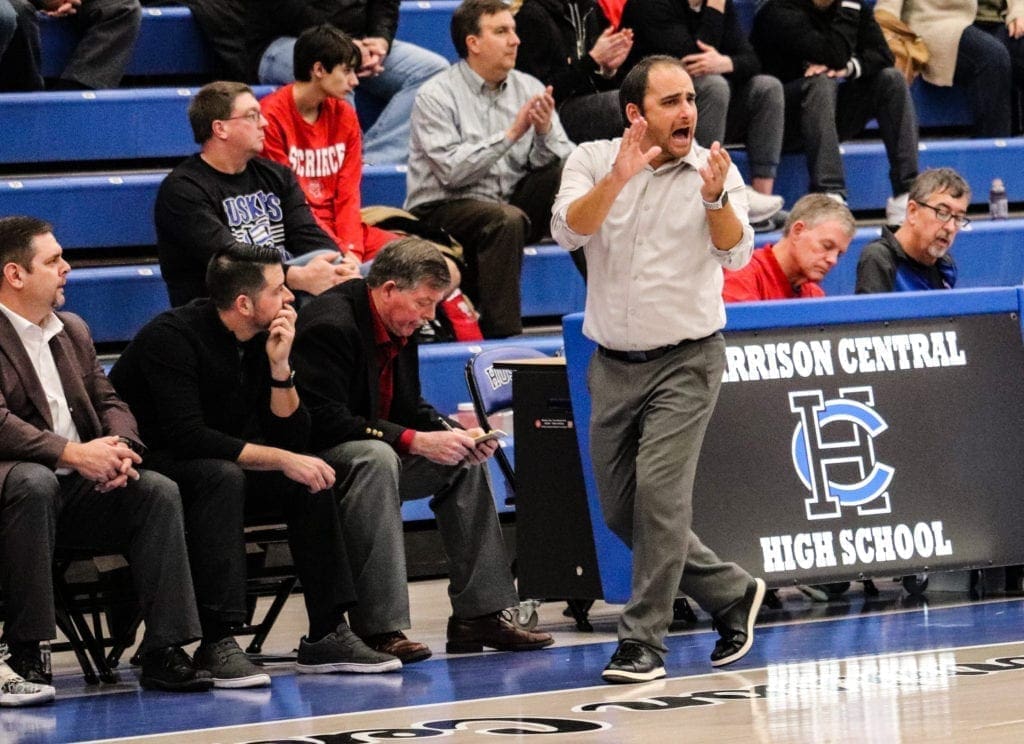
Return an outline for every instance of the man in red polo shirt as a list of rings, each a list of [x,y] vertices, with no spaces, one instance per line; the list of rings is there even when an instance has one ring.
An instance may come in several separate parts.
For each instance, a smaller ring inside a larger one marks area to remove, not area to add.
[[[783,228],[783,237],[775,244],[757,249],[746,266],[736,271],[724,270],[723,299],[728,302],[801,298],[824,296],[824,292],[818,284],[846,251],[855,231],[855,221],[849,209],[843,204],[825,194],[813,193],[800,198],[791,210]]]

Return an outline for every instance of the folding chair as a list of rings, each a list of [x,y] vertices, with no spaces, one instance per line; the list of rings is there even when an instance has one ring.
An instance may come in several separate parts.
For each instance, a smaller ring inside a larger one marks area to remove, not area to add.
[[[467,361],[465,372],[467,384],[479,426],[486,432],[492,430],[488,418],[491,414],[512,409],[512,375],[506,370],[495,370],[495,362],[520,359],[543,358],[549,356],[530,347],[504,346],[483,351]],[[515,504],[516,484],[514,467],[503,446],[496,451],[495,458],[506,482],[507,488],[506,504]],[[588,619],[589,610],[593,603],[589,600],[567,599],[567,614],[574,619],[579,630],[588,632],[593,629]],[[533,599],[523,599],[518,610],[517,624],[530,629],[536,626],[537,619],[536,609],[539,602]]]
[[[508,370],[494,370],[494,362],[519,359],[542,358],[548,356],[530,347],[504,346],[481,352],[466,362],[465,372],[467,384],[479,425],[486,432],[492,431],[488,416],[499,412],[512,409],[512,376]],[[503,446],[498,448],[495,454],[495,459],[506,482],[506,504],[515,504],[515,478],[513,465]]]

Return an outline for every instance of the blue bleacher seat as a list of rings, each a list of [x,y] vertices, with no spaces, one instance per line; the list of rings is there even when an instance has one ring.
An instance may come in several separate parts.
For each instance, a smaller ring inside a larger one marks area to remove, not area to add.
[[[144,76],[170,75],[208,77],[213,70],[213,58],[209,47],[189,9],[183,6],[144,7],[139,39],[127,70],[127,75]],[[406,0],[401,3],[397,38],[418,44],[439,53],[453,61],[456,57],[449,30],[450,18],[459,3],[454,0],[424,1]],[[70,24],[41,16],[41,31],[43,74],[48,77],[59,76],[77,40]]]
[[[920,169],[943,166],[955,168],[968,181],[972,190],[971,204],[986,204],[992,178],[1001,177],[1006,183],[1009,200],[1014,203],[1024,200],[1024,179],[1019,178],[1013,164],[1024,159],[1024,138],[1004,139],[950,139],[921,141],[919,148]],[[848,187],[848,204],[853,211],[884,209],[886,199],[892,195],[889,180],[889,167],[882,142],[851,142],[841,146]],[[784,153],[775,181],[775,192],[784,196],[788,205],[807,192],[808,182],[805,158],[802,153]],[[739,150],[731,153],[740,170],[748,177],[746,152]]]
[[[191,98],[199,88],[140,88],[91,91],[0,94],[0,119],[4,124],[5,137],[0,138],[0,164],[72,161],[94,161],[154,158],[183,158],[197,150],[187,118],[187,111]],[[273,90],[271,86],[258,86],[253,90],[260,98]]]
[[[208,45],[188,8],[181,6],[169,6],[157,8],[143,8],[143,18],[134,54],[126,71],[127,75],[205,75],[212,69],[212,56]],[[41,16],[42,67],[44,76],[56,78],[64,67],[76,42],[75,34],[69,23]]]
[[[159,313],[169,308],[168,296],[158,268],[154,265],[138,265],[75,269],[68,275],[67,299],[65,309],[80,315],[89,323],[95,342],[125,342],[131,339],[146,322]]]

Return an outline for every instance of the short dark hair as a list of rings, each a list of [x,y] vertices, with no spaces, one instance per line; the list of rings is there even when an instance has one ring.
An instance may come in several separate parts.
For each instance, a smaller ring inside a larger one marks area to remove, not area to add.
[[[226,310],[231,307],[237,297],[241,295],[255,296],[265,287],[264,266],[281,265],[282,261],[280,252],[274,248],[238,243],[233,246],[219,250],[211,258],[208,264],[205,280],[208,294],[218,310]]]
[[[51,224],[41,219],[29,216],[11,216],[0,219],[0,268],[11,262],[16,263],[27,271],[31,271],[31,263],[35,253],[32,243],[36,237],[52,233],[53,229]]]
[[[619,89],[619,101],[623,116],[628,123],[626,108],[629,103],[635,104],[642,114],[644,110],[643,102],[647,91],[649,75],[652,68],[659,65],[675,66],[686,72],[686,68],[681,59],[665,55],[651,55],[641,59],[630,71],[626,76]]]
[[[954,169],[946,167],[926,169],[916,177],[909,190],[909,199],[921,203],[934,193],[943,192],[948,193],[951,198],[958,198],[965,196],[970,200],[971,190],[964,178]]]
[[[243,83],[227,81],[215,81],[202,87],[193,98],[189,106],[188,115],[195,142],[202,145],[212,137],[212,125],[214,121],[227,119],[231,116],[235,101],[241,95],[246,93],[253,94],[252,88]]]
[[[435,290],[447,289],[451,282],[451,278],[444,255],[435,244],[422,238],[414,236],[408,236],[388,243],[375,257],[366,280],[368,286],[372,288],[380,287],[389,280],[395,282],[399,289],[406,290],[411,289],[423,283]]]
[[[293,69],[295,80],[308,83],[312,77],[312,68],[316,62],[320,62],[328,73],[338,65],[344,65],[355,71],[361,66],[362,55],[360,50],[349,36],[333,25],[325,23],[305,30],[296,40],[293,57]]]
[[[509,5],[503,0],[463,0],[454,12],[450,24],[450,30],[453,44],[459,57],[463,59],[468,58],[468,51],[466,39],[469,35],[480,35],[480,18],[485,15],[494,15],[501,12],[510,11]]]

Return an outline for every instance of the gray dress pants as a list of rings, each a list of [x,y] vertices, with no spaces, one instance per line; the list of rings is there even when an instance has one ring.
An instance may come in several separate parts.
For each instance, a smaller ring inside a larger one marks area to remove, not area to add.
[[[411,628],[400,502],[432,495],[431,504],[448,559],[450,582],[448,592],[455,617],[468,619],[507,608],[518,602],[502,538],[485,464],[453,467],[439,465],[419,456],[400,457],[388,443],[367,440],[341,443],[320,455],[335,468],[340,517],[360,603],[349,611],[350,627],[362,636]]]
[[[735,563],[725,563],[692,532],[692,489],[704,435],[716,402],[724,368],[724,342],[720,333],[702,340],[685,343],[660,358],[640,364],[620,361],[595,353],[588,369],[588,384],[592,400],[591,456],[604,518],[610,529],[633,551],[631,596],[619,619],[618,640],[637,640],[664,654],[667,650],[664,641],[672,616],[674,598],[680,589],[712,615],[742,597],[753,578]]]

